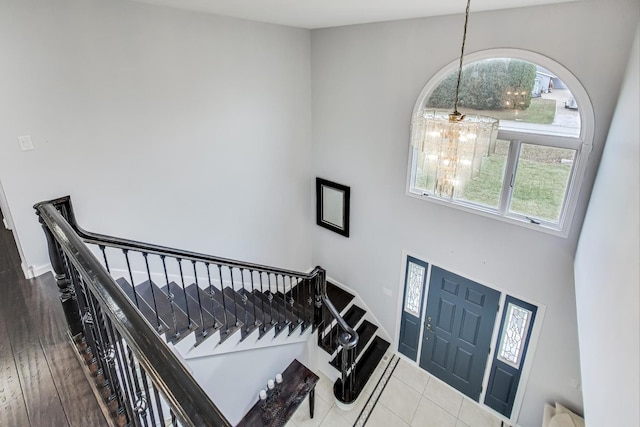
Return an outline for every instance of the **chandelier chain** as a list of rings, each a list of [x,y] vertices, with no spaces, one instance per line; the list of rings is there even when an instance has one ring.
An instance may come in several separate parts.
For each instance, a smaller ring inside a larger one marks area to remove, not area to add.
[[[459,97],[459,91],[461,82],[461,78],[463,59],[466,41],[468,21],[469,16],[470,4],[470,0],[467,0],[467,4],[465,14],[465,19],[463,37],[461,48],[461,53],[460,57],[457,81],[455,93],[454,112],[455,115],[458,115],[459,113],[457,109]]]

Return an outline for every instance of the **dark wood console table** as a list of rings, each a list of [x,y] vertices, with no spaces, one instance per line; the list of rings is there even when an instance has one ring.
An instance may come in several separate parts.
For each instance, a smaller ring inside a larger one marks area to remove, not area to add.
[[[268,404],[264,404],[264,401],[259,401],[254,405],[240,422],[237,427],[253,427],[258,426],[283,427],[303,401],[307,394],[309,394],[310,413],[310,417],[313,418],[315,394],[315,386],[320,378],[307,368],[296,359],[282,372],[283,382],[278,386],[277,395],[267,398]]]

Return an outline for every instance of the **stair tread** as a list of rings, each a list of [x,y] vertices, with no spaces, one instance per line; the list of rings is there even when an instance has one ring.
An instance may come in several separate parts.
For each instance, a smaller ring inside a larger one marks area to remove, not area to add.
[[[214,295],[214,300],[217,308],[215,314],[216,318],[222,325],[220,332],[220,342],[223,342],[232,335],[235,331],[240,329],[244,324],[243,322],[236,318],[232,304],[227,304],[226,300],[223,295],[220,289],[213,287]]]
[[[365,319],[357,330],[359,338],[358,343],[356,346],[356,355],[360,355],[369,342],[373,337],[378,328],[377,326],[370,322]],[[330,362],[332,366],[339,370],[341,369],[341,361],[343,350],[341,349],[333,360]]]
[[[170,289],[167,286],[163,287],[163,292],[167,293],[168,289],[174,294],[174,301],[185,313],[188,306],[188,312],[192,320],[192,324],[196,324],[196,345],[198,345],[203,341],[214,333],[218,329],[216,326],[216,320],[212,314],[207,309],[207,302],[211,307],[211,300],[204,291],[200,294],[201,289],[194,283],[186,287],[184,291],[176,282],[170,282]],[[197,301],[200,297],[200,303]]]
[[[154,311],[143,298],[138,295],[137,302],[137,308],[149,323],[157,330],[157,319]],[[118,278],[116,282],[130,300],[135,307],[136,305],[136,300],[133,288],[127,280],[123,278]],[[160,329],[159,333],[163,333],[169,329],[169,326],[160,318]]]
[[[269,302],[268,296],[264,293],[254,289],[254,294],[264,305],[264,309],[269,315],[275,324],[274,325],[276,337],[280,333],[291,323],[289,319],[290,315],[285,316],[284,309],[284,303],[274,294],[271,302]]]
[[[188,317],[183,310],[174,305],[174,309],[176,321],[175,326],[174,324],[171,312],[171,305],[168,300],[166,292],[164,292],[154,283],[148,280],[136,286],[137,292],[154,311],[157,310],[159,316],[169,328],[167,332],[170,341],[174,341],[182,337],[190,332],[190,325]]]
[[[235,313],[237,313],[237,317],[244,325],[241,329],[241,340],[247,337],[254,330],[260,326],[262,323],[254,318],[253,311],[248,308],[245,311],[245,307],[242,301],[242,296],[230,287],[225,287],[222,293],[224,295],[227,305],[235,303]]]
[[[277,322],[271,323],[272,318],[269,314],[269,309],[263,310],[264,304],[262,300],[258,298],[255,292],[250,292],[245,289],[241,289],[237,292],[241,295],[246,295],[247,299],[247,307],[249,310],[253,310],[255,305],[256,318],[261,322],[259,333],[260,338],[273,328]]]
[[[354,388],[353,393],[347,392],[345,400],[341,400],[342,381],[340,377],[334,384],[334,394],[337,398],[345,403],[349,403],[355,401],[380,362],[391,344],[377,335],[370,345],[356,364],[355,369]],[[349,383],[353,372],[347,378],[347,383]]]
[[[330,332],[325,335],[320,346],[331,355],[338,347],[337,339],[340,327],[336,324],[331,328]],[[354,328],[367,312],[365,310],[354,304],[348,310],[343,317],[346,323],[352,328]]]

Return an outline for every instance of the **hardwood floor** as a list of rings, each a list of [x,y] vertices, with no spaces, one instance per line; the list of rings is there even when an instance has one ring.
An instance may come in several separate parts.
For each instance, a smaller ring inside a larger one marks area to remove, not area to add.
[[[19,256],[11,233],[0,224],[0,426],[13,427],[32,426],[36,427],[61,426],[73,426],[86,427],[107,425],[106,421],[88,383],[66,334],[66,323],[58,298],[57,286],[51,272],[32,280],[25,280],[21,269]]]

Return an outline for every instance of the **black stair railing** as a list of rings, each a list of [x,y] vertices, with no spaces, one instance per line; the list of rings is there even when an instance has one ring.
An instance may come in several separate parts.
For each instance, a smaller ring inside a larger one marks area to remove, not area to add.
[[[65,235],[58,236],[53,231],[66,230],[74,235],[74,245],[82,245],[82,253],[87,256],[93,254],[91,262],[100,263],[101,279],[109,277],[108,281],[98,283],[111,293],[122,296],[121,288],[127,292],[128,299],[139,311],[134,310],[138,317],[146,311],[154,314],[146,318],[158,334],[163,334],[171,342],[177,342],[193,332],[198,345],[219,331],[219,338],[222,342],[240,328],[242,340],[257,329],[260,337],[272,329],[278,334],[286,330],[290,335],[299,327],[302,332],[309,327],[318,328],[319,341],[335,323],[341,329],[336,341],[344,347],[342,366],[342,399],[346,396],[352,384],[346,384],[347,375],[353,370],[358,335],[342,318],[327,296],[326,272],[319,266],[309,273],[304,273],[218,257],[89,232],[78,225],[69,196],[37,204],[35,208],[41,219],[47,237],[54,270],[65,276],[57,282],[71,331],[74,335],[80,331],[73,313],[79,310],[84,313],[80,298],[68,297],[72,291],[86,293],[81,276],[78,283],[71,283],[64,269],[56,269],[57,263],[72,269],[75,261],[71,259],[58,239],[67,242]],[[129,393],[136,396],[140,392],[133,381]],[[54,261],[55,254],[60,254],[65,263]]]
[[[230,424],[172,351],[134,307],[112,278],[53,204],[44,202],[34,206],[44,230],[56,279],[61,292],[61,300],[70,331],[82,352],[116,425],[121,426],[147,426],[164,425],[168,422],[185,426],[230,426]]]

